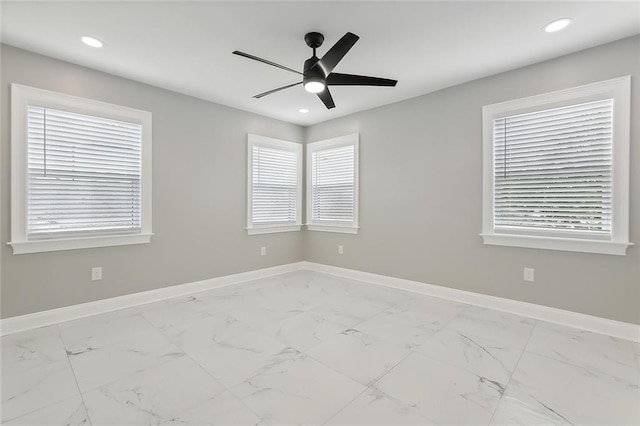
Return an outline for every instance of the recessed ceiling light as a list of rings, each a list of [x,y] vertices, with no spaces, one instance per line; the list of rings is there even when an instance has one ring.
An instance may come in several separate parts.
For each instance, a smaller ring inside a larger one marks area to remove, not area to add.
[[[103,43],[99,40],[95,38],[87,36],[83,36],[81,39],[83,43],[87,45],[95,48],[99,48],[103,47]]]
[[[309,112],[309,109],[305,108],[300,108],[299,111],[300,113],[305,114]]]
[[[559,31],[567,27],[571,22],[572,21],[568,18],[563,18],[554,21],[545,26],[544,31],[545,29],[545,32],[551,33]]]

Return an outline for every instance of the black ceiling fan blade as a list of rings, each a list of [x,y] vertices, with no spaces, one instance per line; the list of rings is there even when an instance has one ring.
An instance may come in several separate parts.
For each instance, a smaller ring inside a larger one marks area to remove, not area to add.
[[[395,87],[397,83],[397,80],[359,75],[332,73],[327,76],[326,81],[327,85],[348,85],[371,86],[380,86]]]
[[[315,67],[319,66],[323,69],[325,76],[329,75],[340,61],[353,46],[358,41],[359,37],[352,33],[348,32],[337,42],[336,42],[314,66]]]
[[[261,62],[278,68],[292,72],[298,74],[303,75],[302,73],[293,69],[287,67],[268,60],[260,58],[250,54],[235,50],[232,53],[243,57]]]
[[[317,95],[322,101],[325,105],[327,109],[331,109],[335,107],[335,104],[332,97],[328,87],[325,87],[325,89],[317,94]]]
[[[298,83],[291,84],[264,92],[257,95],[253,96],[253,98],[260,98],[273,93],[292,87],[297,85],[302,84],[302,82],[298,82]]]

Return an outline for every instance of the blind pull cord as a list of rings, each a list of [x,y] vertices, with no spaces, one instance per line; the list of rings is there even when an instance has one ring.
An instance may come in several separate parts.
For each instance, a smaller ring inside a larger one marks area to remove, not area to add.
[[[504,158],[503,171],[504,175],[503,178],[506,179],[507,175],[507,151],[506,146],[507,140],[507,117],[505,117],[504,119],[504,123],[503,144],[504,142],[503,153]]]
[[[44,112],[44,116],[43,137],[43,164],[44,172],[43,174],[45,178],[47,175],[47,110],[45,107]]]

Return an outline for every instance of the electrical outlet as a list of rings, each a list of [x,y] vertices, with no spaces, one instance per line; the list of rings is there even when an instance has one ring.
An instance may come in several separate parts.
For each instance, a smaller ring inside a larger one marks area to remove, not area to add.
[[[266,254],[267,249],[266,246],[262,246],[260,250],[260,254],[261,256],[265,256]]]
[[[534,269],[532,268],[525,267],[523,273],[523,277],[524,281],[530,282],[534,282]]]
[[[93,267],[91,271],[91,277],[92,281],[101,280],[102,278],[102,267]]]
[[[344,252],[344,250],[343,245],[338,245],[338,254],[342,255]]]

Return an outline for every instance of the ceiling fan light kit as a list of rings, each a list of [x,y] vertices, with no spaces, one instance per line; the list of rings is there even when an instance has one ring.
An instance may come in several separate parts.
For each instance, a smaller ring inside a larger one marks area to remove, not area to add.
[[[316,32],[310,32],[305,35],[304,39],[306,44],[313,49],[313,56],[304,62],[303,73],[293,69],[253,55],[239,51],[233,51],[234,54],[291,72],[303,75],[302,81],[267,91],[254,96],[254,98],[261,98],[267,95],[301,84],[307,92],[315,93],[328,109],[334,108],[335,104],[328,87],[333,85],[350,86],[382,86],[393,87],[397,84],[396,80],[358,75],[333,73],[333,70],[340,61],[359,39],[358,35],[348,32],[326,52],[322,58],[316,57],[316,49],[320,47],[324,40],[323,34]]]

